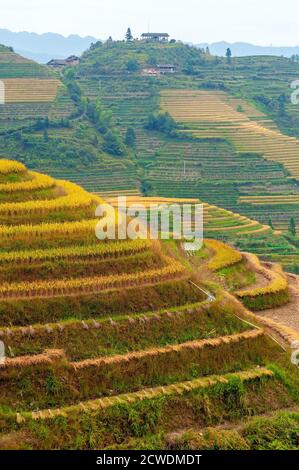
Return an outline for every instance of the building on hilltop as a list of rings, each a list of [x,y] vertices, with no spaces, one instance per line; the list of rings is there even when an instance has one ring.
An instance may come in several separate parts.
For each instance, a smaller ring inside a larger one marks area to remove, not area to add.
[[[61,68],[69,66],[76,66],[80,64],[80,58],[74,55],[72,55],[65,59],[53,59],[47,63],[47,67],[48,66],[55,68]]]
[[[65,60],[59,59],[53,59],[46,64],[46,65],[54,68],[61,68],[66,66]]]
[[[150,68],[146,68],[142,69],[141,74],[143,76],[156,76],[160,75],[160,74],[157,68],[156,67],[152,67]]]
[[[142,40],[149,42],[168,42],[170,37],[168,33],[143,33],[141,36]]]
[[[157,68],[160,74],[168,74],[175,73],[176,69],[174,64],[157,64]]]
[[[65,60],[66,64],[72,66],[76,66],[80,64],[80,58],[78,56],[72,55],[70,56]]]
[[[173,64],[157,64],[155,67],[145,68],[141,71],[141,75],[146,76],[156,76],[168,74],[174,74],[176,71],[176,66]]]

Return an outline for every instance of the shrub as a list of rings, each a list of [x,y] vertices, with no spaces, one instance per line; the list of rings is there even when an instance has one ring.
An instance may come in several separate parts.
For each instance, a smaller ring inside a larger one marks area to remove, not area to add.
[[[164,113],[160,112],[158,113],[154,113],[150,115],[145,125],[145,128],[149,130],[158,131],[166,134],[169,135],[173,134],[175,130],[177,127],[177,125],[173,118],[171,117],[169,113]]]

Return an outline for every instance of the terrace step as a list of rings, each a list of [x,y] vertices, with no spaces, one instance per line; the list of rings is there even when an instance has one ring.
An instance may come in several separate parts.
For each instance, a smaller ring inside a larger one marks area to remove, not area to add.
[[[221,383],[225,384],[232,378],[237,378],[245,383],[256,379],[267,378],[272,378],[274,375],[272,371],[266,368],[255,368],[237,373],[222,375],[215,375],[185,382],[177,383],[170,385],[144,389],[142,391],[119,395],[118,396],[86,401],[83,403],[84,407],[79,404],[50,410],[42,410],[35,412],[21,412],[16,415],[16,421],[23,422],[27,420],[50,420],[60,416],[65,417],[71,416],[75,413],[83,413],[81,412],[91,413],[103,409],[103,410],[117,405],[121,402],[124,403],[133,403],[160,397],[166,395],[183,395],[193,390],[209,388]]]

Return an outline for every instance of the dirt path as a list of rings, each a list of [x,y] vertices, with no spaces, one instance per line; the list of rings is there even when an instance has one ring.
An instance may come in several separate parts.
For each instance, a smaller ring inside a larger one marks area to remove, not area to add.
[[[269,282],[269,280],[261,273],[257,271],[256,266],[253,261],[252,259],[253,255],[249,253],[242,253],[242,255],[248,269],[255,273],[256,278],[254,283],[250,285],[250,288],[253,289],[266,287]],[[265,264],[261,263],[261,268],[263,268]]]
[[[293,275],[288,275],[288,280],[290,287],[291,297],[291,301],[286,305],[278,308],[266,310],[259,312],[255,312],[260,316],[264,317],[269,318],[285,325],[299,331],[299,276]]]
[[[281,307],[255,312],[258,316],[268,318],[282,324],[299,332],[299,276],[288,274],[288,281],[290,289],[291,298],[289,303]],[[256,273],[256,282],[250,287],[253,288],[265,287],[270,281],[261,273],[257,272],[256,267],[252,262],[252,255],[247,253],[243,253],[243,257],[246,261],[248,267]],[[261,262],[261,267],[271,270],[275,264],[270,262]]]

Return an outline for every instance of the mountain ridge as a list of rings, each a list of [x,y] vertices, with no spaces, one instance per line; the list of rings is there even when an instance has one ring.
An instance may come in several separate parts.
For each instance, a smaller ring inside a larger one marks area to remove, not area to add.
[[[98,40],[92,36],[81,37],[81,36],[74,34],[67,36],[67,37],[60,34],[50,32],[41,34],[23,31],[21,32],[13,32],[7,29],[0,29],[0,43],[14,48],[16,52],[28,58],[41,63],[46,63],[52,58],[64,58],[69,55],[73,54],[80,55],[89,47],[92,42],[96,42]]]
[[[225,56],[227,48],[231,49],[234,56],[242,57],[245,56],[260,55],[281,56],[290,57],[295,54],[299,54],[299,46],[262,46],[249,43],[245,42],[234,42],[234,43],[223,41],[211,43],[204,43],[196,44],[197,47],[204,48],[209,47],[210,51],[213,55]]]
[[[40,63],[46,63],[53,58],[60,59],[72,54],[81,55],[93,42],[97,42],[99,39],[92,36],[81,37],[80,35],[74,34],[67,36],[56,33],[49,32],[40,34],[33,32],[19,31],[21,32],[14,32],[7,29],[0,29],[0,43],[14,48],[16,52],[27,58],[34,60]],[[234,56],[268,55],[273,56],[281,56],[290,57],[295,54],[299,54],[299,46],[262,46],[245,42],[235,42],[219,41],[211,43],[206,42],[197,44],[189,43],[197,47],[204,48],[209,47],[210,51],[213,55],[224,56],[228,47],[231,49]]]

